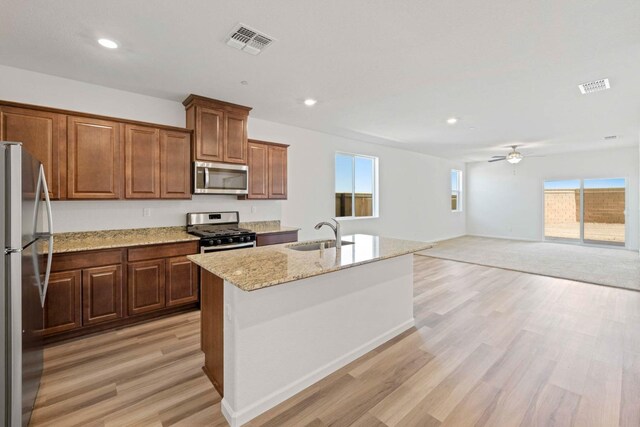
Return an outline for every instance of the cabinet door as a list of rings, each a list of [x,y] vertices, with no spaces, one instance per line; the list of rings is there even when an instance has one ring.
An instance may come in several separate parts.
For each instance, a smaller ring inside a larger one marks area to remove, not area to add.
[[[132,198],[143,199],[150,198],[160,198],[160,131],[154,128],[127,124],[125,127],[125,198]]]
[[[225,117],[224,159],[224,162],[230,163],[247,164],[247,116],[245,115],[232,113],[227,113]]]
[[[249,181],[249,192],[247,197],[251,199],[265,199],[269,197],[268,187],[269,183],[268,174],[268,152],[267,145],[253,142],[248,142],[248,149]]]
[[[81,270],[77,270],[55,273],[51,273],[45,302],[44,313],[44,334],[49,335],[78,328],[82,326],[81,313]]]
[[[114,265],[112,266],[96,267],[83,270],[83,278],[82,282],[83,294],[83,325],[85,326],[121,318],[123,314],[122,305],[122,269],[120,265]]]
[[[43,164],[51,198],[60,198],[59,151],[64,141],[64,116],[55,113],[11,107],[0,107],[0,140],[4,141],[21,142],[26,150]]]
[[[188,260],[186,256],[170,258],[166,260],[166,307],[179,305],[198,301],[197,267],[192,262]]]
[[[131,263],[128,266],[128,311],[130,315],[134,315],[156,310],[160,309],[165,307],[165,259],[156,260]]]
[[[269,146],[268,149],[269,181],[268,190],[270,199],[287,199],[287,148],[279,146]]]
[[[191,199],[191,169],[190,165],[191,153],[191,137],[189,133],[174,132],[162,130],[160,136],[161,146],[160,144],[161,165],[160,169],[161,183],[161,197],[165,199]]]
[[[195,106],[196,122],[195,126],[196,150],[195,156],[196,160],[215,162],[219,162],[223,161],[224,118],[224,111],[200,106]]]
[[[67,182],[68,188],[67,195],[68,199],[117,199],[121,198],[122,176],[121,142],[119,132],[119,124],[115,122],[95,119],[69,116],[67,126],[68,157],[67,162]]]

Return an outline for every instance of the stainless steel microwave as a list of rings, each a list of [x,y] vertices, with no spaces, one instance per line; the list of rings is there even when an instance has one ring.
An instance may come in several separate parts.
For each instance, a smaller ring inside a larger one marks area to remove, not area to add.
[[[248,194],[248,166],[231,164],[202,162],[196,161],[194,164],[194,187],[193,194],[235,194],[237,195]]]

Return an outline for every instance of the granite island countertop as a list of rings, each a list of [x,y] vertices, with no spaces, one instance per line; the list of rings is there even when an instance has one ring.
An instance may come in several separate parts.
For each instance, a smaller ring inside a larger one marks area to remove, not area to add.
[[[411,241],[370,235],[356,234],[341,237],[343,241],[355,242],[353,245],[343,245],[341,249],[331,248],[321,251],[297,251],[287,247],[304,242],[266,246],[253,248],[187,256],[190,260],[205,270],[227,281],[245,291],[250,291],[332,272],[347,268],[421,251],[433,247],[434,243]]]
[[[54,253],[64,253],[126,247],[194,241],[199,241],[198,237],[188,234],[184,226],[179,226],[175,227],[164,227],[132,229],[77,232],[58,233],[54,234]]]

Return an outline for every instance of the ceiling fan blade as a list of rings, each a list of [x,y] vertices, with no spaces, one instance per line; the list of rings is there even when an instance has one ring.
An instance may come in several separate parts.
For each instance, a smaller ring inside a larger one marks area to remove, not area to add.
[[[489,162],[493,162],[502,161],[506,160],[506,157],[502,156],[504,157],[497,158],[490,160],[487,161]]]
[[[502,156],[497,155],[495,156],[490,157],[492,158],[503,158],[506,156]]]

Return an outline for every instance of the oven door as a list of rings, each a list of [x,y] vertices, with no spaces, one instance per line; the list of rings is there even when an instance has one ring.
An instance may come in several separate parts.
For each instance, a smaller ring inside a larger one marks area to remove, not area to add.
[[[226,245],[212,246],[207,247],[203,246],[200,247],[200,252],[201,254],[220,251],[225,251],[229,250],[242,249],[256,246],[255,241],[251,242],[239,243],[234,243]]]
[[[237,195],[248,194],[249,171],[247,165],[237,165],[220,163],[194,162],[194,194],[233,194]]]

